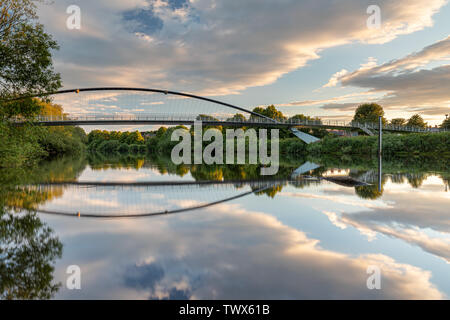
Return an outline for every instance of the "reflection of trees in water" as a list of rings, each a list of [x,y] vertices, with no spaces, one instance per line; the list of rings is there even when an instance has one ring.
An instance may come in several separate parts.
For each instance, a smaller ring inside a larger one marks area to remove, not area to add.
[[[373,185],[361,186],[356,186],[355,188],[355,192],[360,198],[365,199],[375,200],[382,196],[383,192],[383,188],[382,187],[380,192],[377,184],[371,184]]]
[[[266,195],[271,198],[274,198],[278,192],[281,192],[285,184],[284,184],[281,183],[274,186],[261,191],[255,193],[255,195]]]
[[[422,185],[424,180],[427,178],[427,174],[421,173],[415,173],[413,174],[407,174],[405,175],[408,182],[413,188],[418,188]]]
[[[59,284],[53,284],[54,263],[62,254],[62,244],[54,234],[52,229],[42,222],[35,213],[15,214],[8,210],[33,209],[38,205],[55,198],[63,195],[64,187],[50,188],[26,187],[34,183],[68,181],[75,180],[85,167],[86,161],[82,158],[75,159],[63,158],[48,162],[43,162],[38,166],[31,168],[24,168],[4,169],[0,170],[0,299],[47,299],[52,298],[59,288]]]
[[[5,208],[16,211],[29,210],[36,210],[37,206],[53,199],[58,198],[62,196],[64,192],[64,188],[61,186],[53,186],[45,188],[33,186],[28,187],[18,187],[14,190],[5,193],[5,197],[4,202]]]
[[[138,170],[145,167],[146,161],[142,156],[128,155],[113,154],[107,155],[100,153],[89,153],[87,159],[90,167],[94,170],[120,169],[124,168],[127,169],[133,169]]]
[[[87,162],[83,159],[61,158],[53,161],[43,162],[38,166],[30,168],[21,169],[4,169],[0,170],[0,193],[2,196],[1,205],[8,209],[18,211],[22,209],[33,210],[39,205],[51,200],[62,196],[64,192],[64,187],[60,186],[44,187],[30,186],[37,183],[54,182],[74,181],[84,169]]]
[[[394,173],[396,174],[391,174],[390,177],[391,181],[396,184],[403,184],[405,180],[405,174]]]
[[[377,178],[377,175],[373,174],[372,185],[368,186],[361,186],[355,187],[356,194],[364,199],[376,199],[382,196],[383,192],[383,188],[388,179],[393,183],[398,184],[402,184],[406,181],[414,188],[419,188],[423,185],[423,181],[427,179],[429,175],[426,173],[395,173],[393,174],[386,174],[382,176],[382,184],[381,193],[378,189],[378,181],[374,179]],[[445,178],[443,180],[445,185],[446,183]]]
[[[61,285],[53,283],[54,264],[57,258],[61,258],[63,245],[54,234],[52,229],[45,224],[33,213],[19,215],[6,212],[0,207],[0,297],[3,299],[48,299],[52,298]]]

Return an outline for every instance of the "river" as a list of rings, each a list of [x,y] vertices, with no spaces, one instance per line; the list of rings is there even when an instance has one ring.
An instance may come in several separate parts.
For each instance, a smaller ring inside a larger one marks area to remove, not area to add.
[[[414,161],[383,163],[383,172],[380,180],[376,160],[356,164],[345,159],[317,161],[294,159],[281,163],[278,176],[260,180],[257,166],[175,166],[167,159],[159,157],[112,157],[91,155],[75,159],[65,158],[44,163],[35,169],[3,170],[1,174],[3,216],[0,232],[1,298],[108,299],[437,299],[447,299],[450,295],[450,218],[449,168],[418,164]],[[73,269],[79,278],[73,281]]]

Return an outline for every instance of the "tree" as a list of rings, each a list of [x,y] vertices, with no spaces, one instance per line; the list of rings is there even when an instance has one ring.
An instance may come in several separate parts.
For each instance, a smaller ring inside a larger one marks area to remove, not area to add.
[[[302,114],[297,114],[293,116],[288,119],[295,122],[297,121],[314,120],[318,120],[320,119],[309,117],[311,116],[306,116]]]
[[[0,1],[0,39],[5,39],[17,28],[28,20],[36,20],[36,13],[35,15],[36,8],[35,1],[29,0],[10,0],[6,1]]]
[[[128,140],[128,144],[140,144],[144,143],[145,140],[144,139],[139,131],[135,131],[130,133],[129,132]]]
[[[386,123],[386,119],[384,117],[384,111],[382,107],[378,104],[374,103],[368,103],[358,106],[354,116],[353,121],[364,123],[378,123],[380,115],[382,117],[382,121],[384,125]]]
[[[407,125],[408,126],[412,126],[416,127],[425,128],[427,127],[427,123],[424,120],[419,114],[415,114],[408,120]]]
[[[124,143],[120,144],[120,145],[118,149],[118,153],[119,152],[123,154],[125,154],[129,152],[129,145],[125,143]]]
[[[265,108],[259,107],[254,108],[253,111],[254,112],[259,114],[270,118],[278,121],[285,120],[286,118],[281,111],[277,110],[275,106],[273,105],[271,105]],[[254,115],[251,115],[251,119],[258,118],[258,117]]]
[[[42,94],[55,91],[61,87],[60,75],[54,72],[51,51],[59,48],[57,44],[49,34],[45,33],[43,26],[36,21],[35,6],[32,0],[8,0],[10,1],[0,1],[0,100],[5,100],[27,95]],[[8,118],[19,115],[27,117],[37,114],[42,107],[36,99],[28,98],[11,102],[0,102],[2,116]]]
[[[160,127],[156,132],[156,137],[160,138],[167,130],[167,128],[165,127]]]
[[[238,114],[233,115],[233,117],[227,119],[227,121],[244,122],[246,121],[246,119],[244,115],[240,113],[236,113]]]
[[[446,118],[443,122],[442,121],[441,128],[447,129],[450,129],[450,117]]]
[[[397,126],[404,126],[406,123],[407,122],[406,119],[402,118],[395,118],[391,120],[391,124]]]

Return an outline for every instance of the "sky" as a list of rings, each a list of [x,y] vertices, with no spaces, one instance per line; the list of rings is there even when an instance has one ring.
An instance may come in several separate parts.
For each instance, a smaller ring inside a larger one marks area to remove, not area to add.
[[[154,88],[193,93],[214,98],[250,109],[260,106],[273,104],[289,116],[300,113],[325,119],[351,120],[357,105],[366,102],[381,103],[388,119],[400,117],[407,118],[418,112],[431,125],[441,124],[450,110],[450,6],[447,0],[381,0],[377,1],[339,0],[247,0],[243,1],[215,0],[60,0],[39,5],[39,19],[59,43],[61,49],[54,54],[54,67],[62,76],[64,88],[117,86]],[[67,20],[74,21],[67,9],[71,4],[80,7],[80,29],[68,29]],[[375,4],[380,10],[379,28],[367,26],[374,16],[368,7]]]

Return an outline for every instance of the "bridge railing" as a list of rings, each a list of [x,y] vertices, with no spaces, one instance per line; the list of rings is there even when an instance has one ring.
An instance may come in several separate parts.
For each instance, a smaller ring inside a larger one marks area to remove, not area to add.
[[[134,115],[126,114],[103,114],[63,115],[37,116],[32,120],[36,122],[57,122],[98,121],[176,121],[182,122],[199,120],[206,121],[215,121],[227,123],[252,124],[274,124],[274,123],[283,125],[300,126],[335,127],[335,128],[358,129],[365,128],[371,130],[378,130],[378,123],[365,123],[353,121],[348,122],[336,120],[300,119],[281,119],[276,121],[269,119],[253,116],[249,118],[231,117],[228,115],[208,115],[206,116],[180,113],[176,114],[154,114],[138,114]],[[448,130],[441,128],[424,128],[409,126],[403,126],[388,124],[383,124],[383,130],[409,132],[439,132]],[[23,118],[15,118],[11,121],[18,123],[24,122]]]

